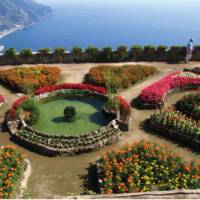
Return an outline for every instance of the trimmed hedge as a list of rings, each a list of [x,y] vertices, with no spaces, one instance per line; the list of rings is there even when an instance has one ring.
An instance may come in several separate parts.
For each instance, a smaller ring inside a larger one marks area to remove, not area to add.
[[[64,48],[60,48],[52,53],[51,49],[47,48],[40,49],[38,52],[31,54],[31,49],[27,50],[22,50],[22,54],[29,55],[27,56],[22,56],[16,52],[16,49],[12,48],[6,50],[4,54],[0,56],[0,65],[5,65],[32,64],[39,63],[43,64],[52,63],[71,63],[76,62],[74,63],[89,62],[100,62],[98,63],[107,62],[113,62],[136,61],[160,61],[175,62],[184,61],[186,53],[186,47],[178,46],[173,46],[169,48],[163,45],[157,46],[148,45],[143,47],[139,45],[135,45],[130,48],[126,46],[122,45],[115,50],[112,49],[112,47],[106,47],[102,49],[99,49],[93,46],[90,46],[85,50],[79,47],[74,47],[71,52],[66,52]],[[196,46],[193,53],[192,60],[196,61],[200,61],[200,46]]]
[[[150,75],[154,74],[158,72],[156,68],[155,67],[139,65],[131,65],[117,66],[113,66],[101,65],[103,66],[99,66],[91,68],[88,74],[85,75],[85,82],[94,85],[106,87],[113,92],[115,92],[119,89],[122,89],[127,88],[133,84],[134,84],[142,80],[146,77]]]

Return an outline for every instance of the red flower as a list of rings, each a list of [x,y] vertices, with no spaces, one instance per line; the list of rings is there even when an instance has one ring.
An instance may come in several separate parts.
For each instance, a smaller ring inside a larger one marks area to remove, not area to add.
[[[189,86],[199,86],[200,84],[200,78],[184,77],[178,76],[180,73],[180,71],[176,71],[166,76],[162,79],[143,89],[140,94],[139,97],[143,102],[161,102],[167,93],[171,90],[175,88],[179,88]]]
[[[65,89],[69,89],[86,90],[92,91],[102,94],[107,94],[107,90],[105,88],[101,87],[94,86],[89,84],[84,84],[74,83],[76,84],[70,83],[65,83],[63,84],[57,85],[47,86],[40,88],[35,91],[35,95],[39,95],[45,93],[52,92],[58,90]]]

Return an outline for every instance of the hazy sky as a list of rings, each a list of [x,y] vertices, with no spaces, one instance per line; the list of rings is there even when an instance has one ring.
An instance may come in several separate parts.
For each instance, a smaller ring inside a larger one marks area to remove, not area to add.
[[[55,5],[61,4],[66,3],[64,4],[70,3],[68,4],[91,5],[105,5],[103,6],[111,5],[115,6],[118,5],[127,4],[127,3],[132,5],[136,4],[140,4],[156,6],[164,6],[183,7],[193,7],[195,8],[196,6],[200,7],[200,0],[166,0],[168,1],[160,0],[35,0],[41,3]]]

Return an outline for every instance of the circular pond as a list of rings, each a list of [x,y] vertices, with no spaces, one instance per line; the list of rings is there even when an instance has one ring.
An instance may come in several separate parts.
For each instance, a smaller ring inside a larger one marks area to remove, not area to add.
[[[48,133],[49,134],[58,135],[77,135],[93,131],[98,129],[103,126],[105,126],[108,122],[103,115],[101,110],[103,106],[104,102],[98,99],[86,97],[56,97],[52,99],[39,103],[38,107],[40,112],[38,123],[32,126],[35,130]],[[65,108],[69,106],[73,106],[76,110],[76,120],[72,121],[67,121],[65,118],[63,113]]]

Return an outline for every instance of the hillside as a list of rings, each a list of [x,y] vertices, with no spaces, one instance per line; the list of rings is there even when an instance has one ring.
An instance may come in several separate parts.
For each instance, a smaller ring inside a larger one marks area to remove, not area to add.
[[[35,23],[41,19],[47,16],[52,13],[52,9],[50,7],[42,5],[38,3],[34,0],[0,0],[0,31],[1,35],[3,32],[5,33],[12,30],[17,29],[28,26]]]

